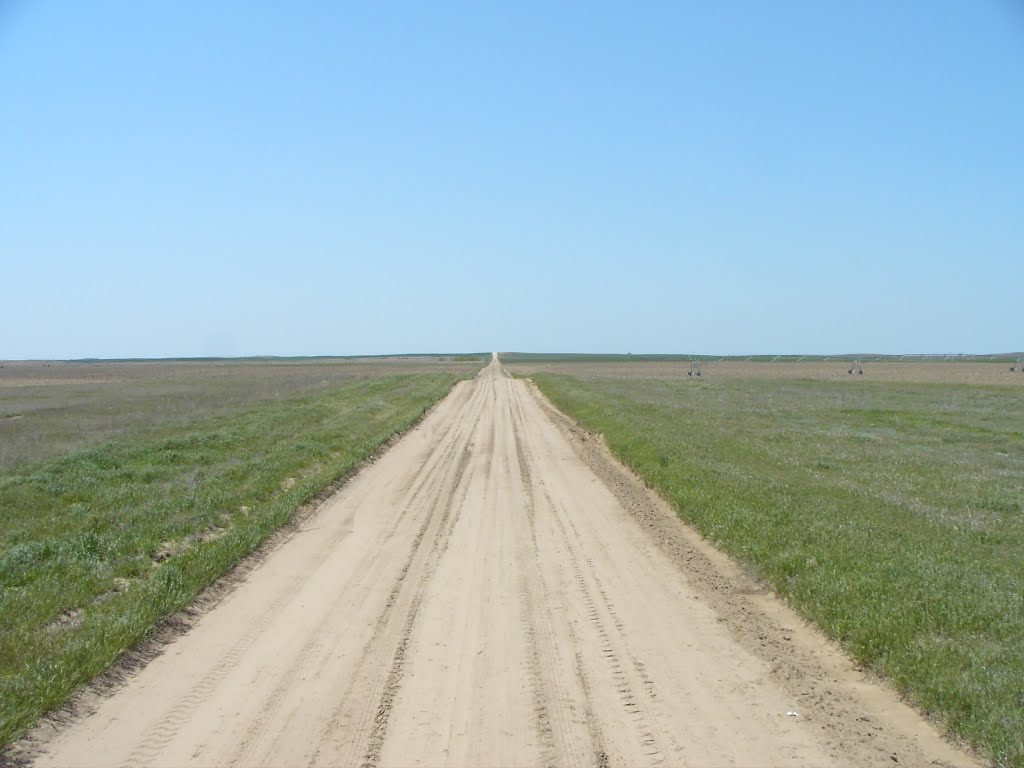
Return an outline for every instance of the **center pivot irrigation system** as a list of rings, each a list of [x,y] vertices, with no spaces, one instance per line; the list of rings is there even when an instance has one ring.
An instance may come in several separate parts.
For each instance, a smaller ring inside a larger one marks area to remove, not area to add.
[[[864,371],[863,367],[858,358],[853,360],[849,369],[848,368],[848,373],[852,375],[863,375]]]

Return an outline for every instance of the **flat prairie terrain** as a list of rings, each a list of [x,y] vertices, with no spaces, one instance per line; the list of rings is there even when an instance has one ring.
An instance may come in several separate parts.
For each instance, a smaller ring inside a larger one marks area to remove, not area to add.
[[[699,379],[686,376],[689,364],[637,363],[623,364],[551,363],[508,366],[519,374],[528,373],[557,406],[590,431],[601,434],[611,450],[663,496],[676,512],[844,646],[859,662],[887,677],[909,700],[952,731],[971,741],[997,765],[1024,766],[1024,557],[1024,376],[992,364],[866,364],[863,377],[817,363],[706,364]]]
[[[581,765],[970,766],[977,761],[944,742],[932,726],[857,668],[751,579],[693,534],[655,495],[525,382],[511,379],[496,361],[472,381],[461,382],[416,428],[328,500],[149,663],[91,688],[64,717],[41,726],[9,756],[38,765],[292,765],[441,766]]]

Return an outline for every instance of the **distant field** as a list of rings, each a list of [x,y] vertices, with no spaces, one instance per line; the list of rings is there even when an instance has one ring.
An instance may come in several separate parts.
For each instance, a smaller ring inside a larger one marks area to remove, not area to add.
[[[473,375],[482,364],[426,362],[324,365],[96,364],[69,366],[3,368],[3,408],[20,414],[1,436],[8,465],[0,468],[0,745],[5,743],[146,637],[158,620],[180,609],[293,515],[296,509],[375,452],[391,436],[408,428],[459,379]]]
[[[449,356],[342,359],[104,362],[0,362],[0,469],[51,457],[118,438],[154,436],[208,417],[232,413],[258,403],[292,398],[326,390],[342,383],[388,375],[423,373],[453,373],[462,377],[479,369],[485,356],[462,356],[455,359]]]
[[[884,362],[889,363],[997,363],[1009,366],[1024,358],[1024,352],[989,354],[906,354],[902,355],[865,353],[826,355],[793,355],[787,354],[737,355],[673,354],[636,354],[576,353],[538,353],[504,352],[500,354],[502,362],[510,364],[559,363],[622,363],[651,362],[675,363],[697,361],[706,362],[763,363],[797,362],[804,363],[825,362],[850,362],[858,360],[864,363]]]
[[[676,506],[681,516],[728,553],[753,567],[797,608],[841,642],[857,659],[889,677],[909,698],[1004,766],[1024,766],[1024,469],[1024,376],[995,366],[960,363],[875,364],[855,378],[817,363],[721,364],[706,367],[700,379],[688,377],[681,363],[535,363],[506,365],[514,374],[529,374],[558,407],[604,437],[612,450]],[[1002,386],[946,382],[997,382]]]
[[[1011,362],[891,362],[862,362],[863,375],[849,375],[850,360],[822,361],[803,361],[751,362],[736,360],[700,362],[701,378],[716,379],[759,379],[841,381],[864,381],[902,383],[952,383],[982,385],[1024,386],[1024,373],[1011,372]],[[624,361],[620,358],[613,361],[572,360],[552,361],[521,356],[514,362],[501,357],[510,371],[525,374],[546,372],[571,374],[584,377],[655,378],[688,378],[691,362],[680,360]]]

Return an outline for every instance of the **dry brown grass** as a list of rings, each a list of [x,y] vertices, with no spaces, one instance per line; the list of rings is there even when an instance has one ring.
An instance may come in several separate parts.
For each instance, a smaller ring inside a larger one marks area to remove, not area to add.
[[[858,380],[884,382],[1024,386],[1024,373],[1011,373],[1009,363],[936,362],[863,362],[864,374],[851,376],[848,372],[850,361],[824,362],[751,362],[723,361],[701,363],[702,378],[840,381]],[[619,378],[686,378],[691,366],[686,362],[518,362],[505,364],[511,372],[521,375],[531,375],[538,372],[566,374],[585,377],[597,376]]]

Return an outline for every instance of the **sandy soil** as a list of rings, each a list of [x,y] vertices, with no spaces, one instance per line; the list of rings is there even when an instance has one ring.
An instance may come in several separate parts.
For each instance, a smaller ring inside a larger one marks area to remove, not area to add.
[[[79,704],[79,716],[38,729],[32,740],[36,765],[338,765],[400,766],[629,765],[915,766],[974,765],[973,759],[945,743],[928,723],[850,665],[845,658],[679,522],[593,439],[552,409],[527,382],[511,380],[495,362],[471,382],[464,382],[415,429],[328,501],[211,610],[111,693]]]

